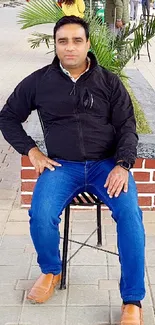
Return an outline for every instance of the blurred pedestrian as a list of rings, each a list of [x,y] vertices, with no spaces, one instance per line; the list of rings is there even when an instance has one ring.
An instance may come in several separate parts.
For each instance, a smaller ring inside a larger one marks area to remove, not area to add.
[[[116,35],[118,35],[122,30],[125,26],[125,25],[129,23],[129,1],[127,0],[117,0],[115,1],[111,0],[107,0],[105,6],[105,21],[110,30]]]
[[[84,0],[62,0],[61,5],[63,11],[66,16],[70,16],[72,15],[82,18],[84,17],[85,5]]]
[[[130,0],[130,20],[136,20],[137,19],[138,9],[139,0]]]
[[[150,14],[150,0],[142,0],[142,7],[143,17],[145,20],[147,16],[148,18]]]

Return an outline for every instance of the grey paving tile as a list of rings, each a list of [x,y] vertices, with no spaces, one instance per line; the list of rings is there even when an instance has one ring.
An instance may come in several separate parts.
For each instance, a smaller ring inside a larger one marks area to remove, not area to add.
[[[82,234],[78,235],[72,235],[71,238],[73,240],[78,241],[82,243],[84,243],[87,239],[89,235],[87,234]],[[89,244],[93,246],[96,246],[97,244],[97,233],[96,233],[92,235],[87,242],[87,244]],[[70,242],[70,248],[73,249],[78,249],[79,246],[80,248],[80,244],[74,243],[75,242]],[[105,245],[105,236],[103,233],[102,238],[102,246],[106,246]],[[101,247],[103,248],[105,247]],[[114,246],[113,247],[114,249]]]
[[[146,249],[149,250],[154,250],[155,248],[155,236],[146,236]]]
[[[22,290],[18,291],[15,290],[13,285],[10,285],[0,284],[0,306],[10,306],[8,305],[16,306],[20,306],[22,304],[23,300],[23,294],[24,294]]]
[[[106,225],[104,226],[105,230],[105,232],[107,235],[112,234],[116,234],[116,224],[111,224],[113,225]]]
[[[97,227],[96,223],[95,222],[83,221],[75,221],[74,223],[73,221],[72,229],[72,233],[75,234],[86,234],[90,235]]]
[[[32,243],[30,236],[26,235],[21,235],[23,236],[17,235],[5,235],[3,238],[2,242],[1,249],[24,249],[28,244]]]
[[[7,325],[7,323],[16,323],[18,324],[19,317],[21,312],[21,308],[19,307],[14,307],[8,306],[10,307],[6,307],[2,306],[4,307],[0,307],[0,325]]]
[[[13,204],[13,200],[8,200],[10,199],[6,200],[8,199],[0,199],[0,209],[3,210],[11,209]]]
[[[22,279],[26,279],[28,275],[29,267],[29,265],[19,265],[21,266],[15,265],[17,266],[0,266],[0,283],[3,284],[15,284],[17,280]]]
[[[151,294],[152,294],[154,309],[155,307],[155,285],[151,285]]]
[[[73,210],[72,213],[72,220],[73,222],[78,221],[94,221],[95,223],[96,219],[96,209],[92,209],[94,210],[85,210],[87,211],[83,210],[78,211],[76,210],[77,211]]]
[[[13,249],[5,250],[1,248],[0,251],[0,265],[22,265],[23,267],[28,264],[29,265],[30,265],[31,259],[31,254],[25,253],[24,254],[23,249]]]
[[[107,265],[106,257],[104,252],[100,251],[90,248],[82,248],[75,257],[71,260],[70,264],[73,265]],[[74,251],[70,252],[73,253],[74,253]]]
[[[122,302],[121,296],[120,295],[120,291],[118,290],[110,290],[110,304],[113,306],[121,306]],[[144,300],[142,302],[143,306],[152,306],[153,304],[150,293],[149,289],[146,290],[146,295]]]
[[[30,270],[29,279],[33,279],[31,280],[36,279],[40,276],[41,273],[41,271],[39,267],[40,266],[31,266]]]
[[[150,250],[146,252],[146,260],[147,266],[155,266],[155,250]]]
[[[147,266],[148,277],[151,285],[154,284],[155,284],[155,266],[153,267],[149,266],[148,268]]]
[[[94,284],[98,285],[98,283],[100,280],[101,279],[107,279],[107,266],[100,266],[96,267],[92,266],[70,266],[69,279],[69,283],[72,284]]]
[[[100,290],[99,291],[98,286],[92,285],[69,285],[69,292],[67,304],[68,306],[72,305],[73,306],[88,306],[93,305],[91,306],[104,305],[109,305],[109,297],[108,290]]]
[[[23,209],[19,208],[20,209],[12,209],[12,210],[9,216],[9,221],[29,221],[29,217],[27,209]]]
[[[0,210],[0,223],[3,223],[7,221],[9,214],[10,213],[9,210]],[[1,193],[0,196],[1,198]]]
[[[21,317],[20,322],[23,323],[29,323],[29,325],[52,325],[50,324],[57,325],[64,325],[65,321],[65,307],[56,307],[49,306],[48,308],[45,304],[44,306],[37,305],[33,306],[26,306],[23,308]]]
[[[106,245],[112,245],[117,246],[117,235],[115,234],[106,234]]]
[[[120,267],[118,266],[108,266],[109,278],[110,279],[115,279],[119,281],[120,279]]]
[[[99,289],[101,290],[105,290],[105,289],[109,290],[113,290],[114,291],[118,290],[119,286],[119,284],[117,280],[106,280],[103,279],[99,280]]]
[[[105,325],[109,325],[109,307],[107,306],[95,306],[79,307],[75,307],[71,306],[73,307],[67,307],[66,318],[66,325],[100,325],[104,324]]]
[[[120,264],[119,261],[119,257],[117,255],[107,254],[105,255],[107,255],[108,265],[111,266],[118,266],[119,268]]]

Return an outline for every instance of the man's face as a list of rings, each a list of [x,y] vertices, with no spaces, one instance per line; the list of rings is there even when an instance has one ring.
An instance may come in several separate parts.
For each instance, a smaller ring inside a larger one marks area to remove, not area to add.
[[[63,66],[67,69],[77,68],[81,66],[85,62],[87,55],[87,53],[90,47],[90,43],[89,40],[87,41],[84,28],[81,26],[77,24],[68,24],[61,27],[60,27],[56,33],[56,52],[59,59]]]

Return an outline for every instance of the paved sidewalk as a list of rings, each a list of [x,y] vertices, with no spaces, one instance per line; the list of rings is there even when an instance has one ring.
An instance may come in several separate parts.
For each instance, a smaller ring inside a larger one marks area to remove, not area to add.
[[[36,262],[36,255],[30,238],[27,211],[20,209],[19,199],[20,175],[20,157],[5,141],[0,134],[0,325],[89,325],[118,324],[120,316],[120,310],[121,302],[119,294],[118,283],[120,275],[118,257],[84,247],[70,262],[68,266],[68,280],[67,290],[63,291],[56,290],[55,296],[43,305],[32,305],[26,301],[27,290],[31,287],[39,273],[39,269]],[[21,31],[16,23],[16,14],[19,9],[5,8],[0,10],[0,72],[0,103],[1,107],[13,89],[20,80],[33,71],[51,62],[51,55],[46,55],[46,50],[44,46],[36,50],[31,50],[27,41],[29,34],[34,30],[46,31],[53,26],[40,26],[29,30]],[[144,306],[145,325],[155,325],[155,221],[154,212],[144,212],[144,221],[146,232],[146,282],[147,294],[143,304]],[[71,215],[70,238],[83,241],[96,228],[95,211],[87,210],[85,211],[73,211]],[[116,229],[109,212],[103,212],[102,216],[103,226],[103,247],[116,253]],[[133,68],[138,68],[149,82],[151,73],[152,77],[151,83],[155,85],[155,57],[153,53],[155,49],[155,41],[152,40],[152,65],[143,56],[140,62],[130,63]],[[36,133],[34,115],[24,124],[27,130]],[[72,243],[69,248],[69,254],[75,251],[77,245]],[[94,246],[96,243],[96,237],[94,234],[90,241]],[[60,230],[63,230],[63,216]],[[142,69],[145,64],[146,68]]]

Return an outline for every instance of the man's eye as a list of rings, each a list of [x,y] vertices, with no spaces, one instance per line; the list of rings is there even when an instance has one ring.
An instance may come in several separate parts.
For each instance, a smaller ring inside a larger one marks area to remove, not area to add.
[[[81,41],[82,40],[79,39],[75,40],[75,42],[80,43]]]
[[[67,42],[64,40],[59,41],[60,44],[65,44]]]

